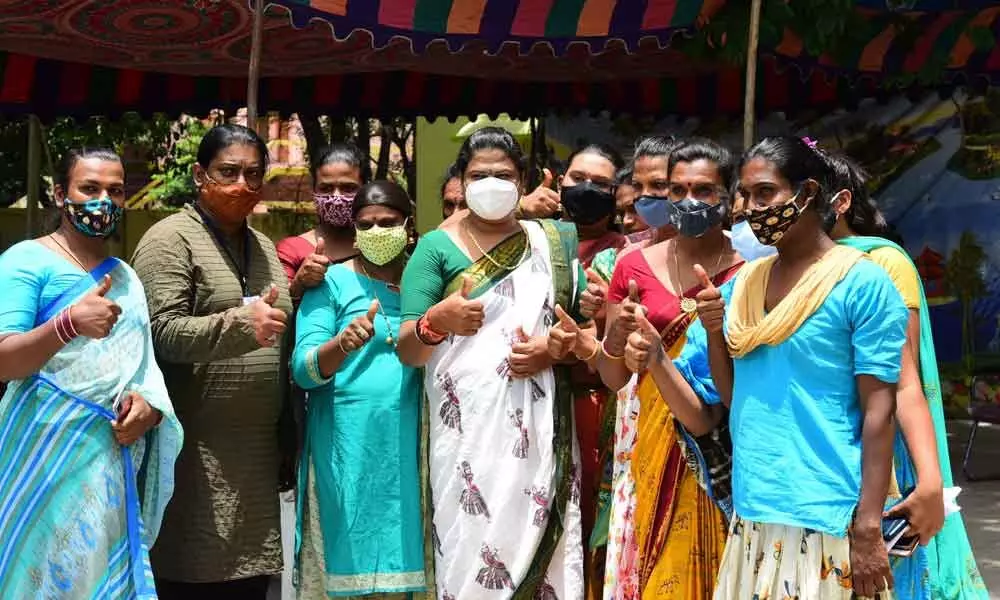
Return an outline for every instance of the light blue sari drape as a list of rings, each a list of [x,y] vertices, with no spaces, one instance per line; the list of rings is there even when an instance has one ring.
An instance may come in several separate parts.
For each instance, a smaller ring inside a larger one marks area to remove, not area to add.
[[[158,533],[164,509],[173,492],[173,467],[182,443],[182,430],[172,408],[160,370],[155,363],[144,291],[132,270],[120,260],[110,258],[38,313],[36,326],[44,323],[89,292],[105,274],[111,274],[113,285],[106,297],[120,305],[123,313],[107,339],[77,338],[57,353],[36,376],[11,383],[0,403],[0,598],[156,598],[148,551]],[[164,416],[160,425],[130,447],[119,446],[110,426],[114,401],[124,391],[136,391]]]

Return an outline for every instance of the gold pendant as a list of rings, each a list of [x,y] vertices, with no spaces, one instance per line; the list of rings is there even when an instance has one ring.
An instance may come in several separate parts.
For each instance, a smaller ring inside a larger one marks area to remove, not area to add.
[[[685,313],[694,313],[697,309],[697,301],[693,298],[682,297],[680,304],[681,310]]]
[[[388,345],[393,345],[394,341],[393,337],[390,334],[385,340]]]

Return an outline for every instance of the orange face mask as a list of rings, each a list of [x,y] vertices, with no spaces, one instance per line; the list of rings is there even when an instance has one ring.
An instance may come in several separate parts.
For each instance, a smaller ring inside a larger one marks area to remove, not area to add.
[[[201,191],[202,197],[207,206],[216,217],[227,222],[234,223],[244,220],[249,216],[261,199],[260,190],[251,190],[244,181],[230,184],[221,184],[209,178]]]

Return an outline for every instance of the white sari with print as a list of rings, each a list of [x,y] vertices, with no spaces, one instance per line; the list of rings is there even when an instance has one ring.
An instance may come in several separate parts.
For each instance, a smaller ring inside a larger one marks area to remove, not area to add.
[[[525,260],[478,297],[485,305],[485,322],[477,334],[470,337],[456,336],[437,347],[425,370],[425,388],[430,405],[429,466],[433,505],[433,533],[437,594],[443,600],[511,599],[528,573],[545,532],[557,477],[557,449],[554,444],[555,378],[550,368],[528,379],[512,378],[506,361],[520,326],[529,335],[544,335],[551,325],[554,291],[549,246],[545,232],[537,222],[523,222],[532,249]],[[530,597],[548,600],[579,600],[583,598],[583,557],[579,497],[578,452],[575,435],[570,436],[572,464],[569,496],[558,540],[544,579]]]

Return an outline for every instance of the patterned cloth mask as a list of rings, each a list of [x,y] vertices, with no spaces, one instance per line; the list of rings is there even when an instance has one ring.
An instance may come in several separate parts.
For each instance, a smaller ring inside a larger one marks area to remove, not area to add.
[[[353,225],[352,206],[355,194],[336,194],[314,194],[313,197],[318,218],[322,223],[335,227],[348,227]]]
[[[796,202],[800,193],[796,193],[787,203],[755,209],[748,209],[744,212],[746,220],[754,234],[761,243],[767,245],[773,245],[780,241],[787,232],[798,220],[805,208],[799,208]]]
[[[399,256],[408,244],[409,236],[405,225],[386,227],[374,225],[367,229],[356,229],[356,237],[355,244],[363,256],[373,264],[380,266],[387,264]]]
[[[107,196],[99,198],[91,199],[80,203],[64,200],[63,211],[70,223],[81,233],[89,237],[98,238],[108,238],[114,233],[122,217],[124,209],[116,204]]]

